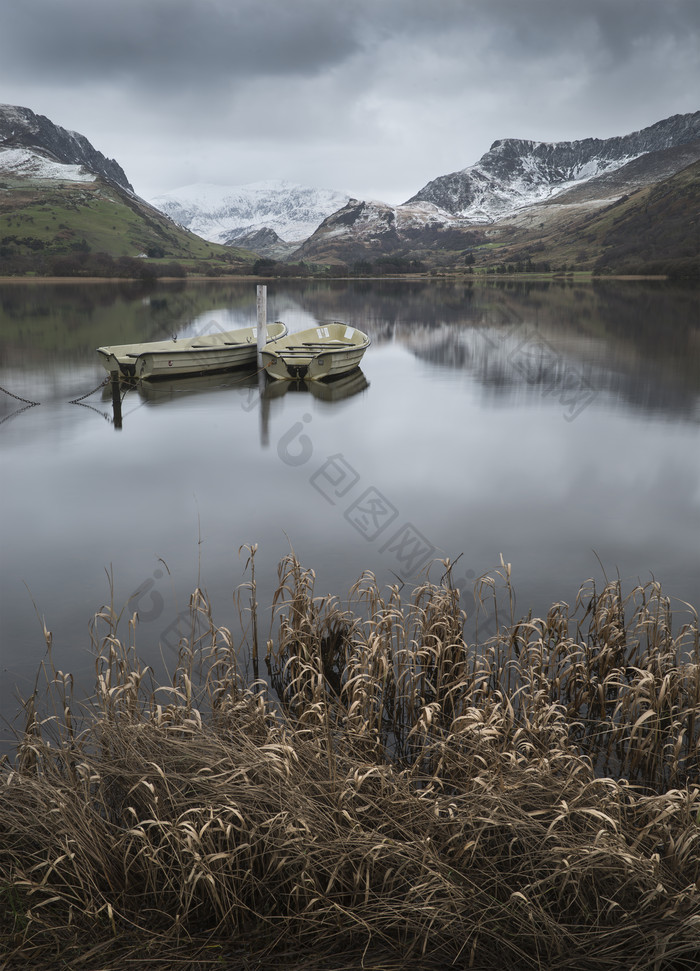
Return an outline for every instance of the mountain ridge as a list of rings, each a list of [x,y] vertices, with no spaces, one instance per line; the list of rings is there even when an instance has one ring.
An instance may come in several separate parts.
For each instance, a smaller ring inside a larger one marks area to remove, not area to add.
[[[411,261],[428,260],[433,266],[463,258],[466,251],[486,252],[487,245],[497,247],[528,234],[528,223],[559,221],[566,227],[627,194],[669,177],[700,158],[700,111],[675,115],[635,132],[610,138],[586,138],[573,141],[551,142],[506,138],[496,140],[478,162],[459,171],[435,178],[404,203],[395,207],[377,200],[343,199],[343,205],[329,212],[303,240],[298,237],[310,227],[297,219],[296,233],[281,228],[289,213],[300,205],[286,183],[275,184],[276,198],[263,199],[257,186],[273,186],[265,183],[217,189],[221,196],[234,195],[237,209],[236,226],[229,232],[223,232],[220,225],[214,230],[212,213],[206,237],[244,246],[275,260],[349,264],[393,257]],[[184,215],[165,209],[177,221],[200,233],[195,207]],[[297,236],[297,248],[290,242]]]
[[[36,114],[31,109],[19,106],[0,104],[0,153],[15,149],[30,149],[55,163],[80,166],[101,177],[107,182],[133,194],[134,190],[121,166],[113,159],[109,159],[94,148],[85,136],[56,125],[45,116]]]
[[[407,204],[422,201],[431,202],[450,213],[474,223],[487,223],[503,217],[510,211],[550,199],[577,183],[585,182],[615,170],[642,156],[700,140],[700,111],[693,113],[673,116],[639,131],[606,139],[589,138],[575,141],[543,142],[520,139],[498,139],[474,165],[434,179],[407,200]]]
[[[700,160],[700,111],[686,115],[677,115],[628,136],[555,143],[508,139],[497,140],[476,165],[434,180],[400,206],[353,201],[325,220],[318,229],[290,258],[310,261],[355,262],[399,257],[405,260],[428,260],[433,267],[463,263],[494,264],[500,258],[522,263],[543,262],[536,254],[546,250],[550,261],[556,251],[555,239],[567,250],[567,264],[572,258],[567,236],[573,238],[579,227],[590,217],[628,195],[667,180]],[[591,269],[601,255],[590,252],[584,236],[574,255],[581,267]],[[692,226],[681,229],[692,250]]]
[[[153,276],[161,271],[184,275],[185,269],[171,261],[183,259],[200,262],[218,258],[227,269],[252,262],[254,255],[234,248],[218,247],[183,229],[136,195],[122,168],[93,147],[86,137],[56,126],[50,120],[24,107],[0,105],[0,275],[32,273],[43,275]]]
[[[497,139],[476,164],[433,180],[401,206],[353,199],[346,194],[277,179],[235,187],[197,184],[170,193],[171,214],[138,197],[119,164],[96,150],[83,135],[65,130],[27,108],[0,104],[0,255],[18,267],[42,266],[48,255],[98,252],[156,259],[190,254],[195,259],[223,259],[227,267],[263,256],[267,266],[278,261],[366,269],[369,260],[405,267],[493,266],[507,261],[529,266],[552,260],[585,269],[613,266],[605,254],[628,265],[632,251],[647,263],[662,260],[664,249],[687,261],[700,259],[695,205],[700,155],[700,112],[676,115],[627,136],[549,143],[523,139]],[[655,202],[655,221],[669,223],[666,229],[651,226],[638,211],[650,186],[665,185],[672,218]],[[198,220],[226,246],[218,245],[181,224]],[[627,240],[616,224],[635,236]],[[606,214],[618,205],[612,223]]]

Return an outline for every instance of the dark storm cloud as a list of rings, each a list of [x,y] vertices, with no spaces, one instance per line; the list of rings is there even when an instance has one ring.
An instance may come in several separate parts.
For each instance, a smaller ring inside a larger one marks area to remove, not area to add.
[[[285,74],[311,76],[333,63],[341,62],[358,47],[350,16],[342,5],[329,4],[328,0],[304,0],[300,3],[242,0],[232,3],[221,0],[121,0],[117,3],[89,0],[24,0],[5,16],[0,38],[0,52],[6,68],[62,80],[115,79],[159,83],[205,85],[217,77],[221,79]]]
[[[582,43],[595,44],[600,58],[624,58],[645,39],[659,44],[665,37],[682,41],[700,30],[700,3],[696,0],[502,0],[344,0],[122,0],[118,3],[96,0],[24,0],[5,11],[0,36],[0,54],[6,67],[40,76],[67,79],[116,78],[152,83],[205,85],[219,76],[222,80],[271,75],[310,76],[345,61],[360,50],[370,52],[388,41],[409,41],[429,46],[443,36],[462,37],[466,46],[473,37],[493,51],[517,61],[560,49],[575,49]]]
[[[687,39],[689,33],[696,34],[700,31],[700,4],[695,0],[532,0],[526,3],[515,0],[489,0],[472,8],[472,22],[496,30],[497,38],[504,46],[504,51],[532,56],[551,50],[553,46],[574,49],[593,36],[601,53],[614,58],[624,58],[642,41],[660,42],[665,38]]]
[[[284,178],[397,202],[406,199],[432,178],[476,162],[496,138],[513,136],[548,141],[625,134],[674,114],[700,108],[700,0],[21,0],[7,1],[0,23],[0,101],[23,105],[85,135],[104,153],[118,158],[138,192],[155,194],[188,182],[209,181],[232,185],[267,178]]]

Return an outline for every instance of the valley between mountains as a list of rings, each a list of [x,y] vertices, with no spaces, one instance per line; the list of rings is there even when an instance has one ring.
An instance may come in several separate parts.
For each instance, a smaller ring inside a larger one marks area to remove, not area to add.
[[[69,132],[27,108],[0,105],[0,275],[135,275],[251,273],[274,275],[323,274],[381,274],[452,271],[640,273],[692,279],[700,277],[700,112],[673,116],[640,131],[613,138],[551,143],[506,138],[497,140],[477,162],[461,170],[436,177],[400,206],[352,198],[343,191],[269,180],[242,186],[190,185],[148,200],[140,199],[117,160],[105,158],[83,135]]]

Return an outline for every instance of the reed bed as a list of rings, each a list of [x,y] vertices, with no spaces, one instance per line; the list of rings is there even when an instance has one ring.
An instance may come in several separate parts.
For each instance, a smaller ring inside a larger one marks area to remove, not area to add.
[[[122,640],[114,607],[101,609],[90,630],[95,654],[95,695],[86,706],[75,703],[70,677],[49,665],[50,702],[40,705],[38,691],[26,702],[26,726],[0,776],[0,968],[76,968],[397,969],[688,969],[700,966],[699,644],[697,614],[685,604],[687,623],[674,627],[670,604],[654,582],[623,595],[619,581],[583,587],[574,605],[555,604],[545,618],[498,617],[496,634],[469,644],[449,562],[437,583],[427,579],[406,598],[399,587],[380,588],[372,574],[363,574],[346,600],[314,596],[314,575],[291,555],[281,562],[265,659],[268,677],[248,679],[244,673],[259,661],[257,616],[251,645],[216,624],[202,589],[191,596],[191,626],[171,676],[161,684],[136,656],[136,616]],[[483,610],[500,582],[512,606],[510,568],[506,563],[476,585],[476,610]]]

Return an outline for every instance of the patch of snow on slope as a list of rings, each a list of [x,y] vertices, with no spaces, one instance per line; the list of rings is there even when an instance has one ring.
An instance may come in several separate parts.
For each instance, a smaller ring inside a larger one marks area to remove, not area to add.
[[[26,149],[0,149],[0,170],[15,173],[22,176],[38,179],[79,182],[92,182],[96,180],[96,176],[88,172],[81,165],[70,165],[58,163]]]
[[[400,229],[414,228],[419,229],[437,225],[443,227],[459,223],[459,220],[444,210],[432,203],[424,202],[418,202],[400,205],[394,210],[396,215],[398,225]]]
[[[581,164],[575,166],[560,180],[553,182],[550,174],[546,172],[537,158],[531,155],[520,158],[521,172],[506,182],[499,182],[488,170],[477,164],[464,170],[473,179],[475,187],[474,196],[471,203],[459,212],[460,216],[474,223],[488,223],[527,207],[552,199],[574,187],[622,167],[638,157],[634,155],[613,159],[592,158]]]

